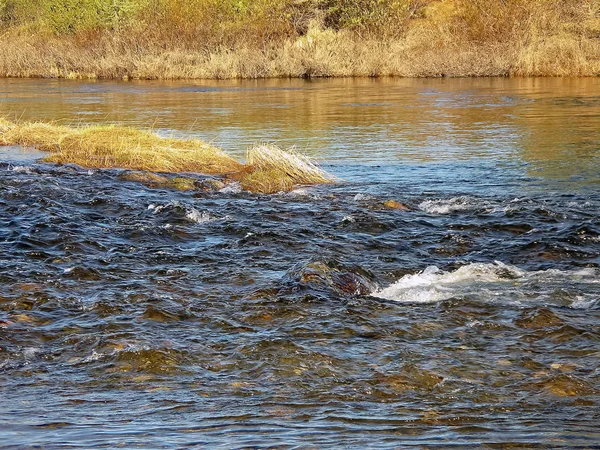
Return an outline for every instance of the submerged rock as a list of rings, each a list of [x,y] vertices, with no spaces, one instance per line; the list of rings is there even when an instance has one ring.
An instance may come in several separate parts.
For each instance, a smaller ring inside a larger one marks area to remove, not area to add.
[[[410,211],[410,208],[405,204],[393,199],[383,200],[374,196],[366,194],[361,193],[354,195],[354,200],[361,203],[369,209],[374,210],[391,209],[403,211]]]
[[[361,268],[347,268],[334,263],[328,263],[321,261],[314,261],[292,269],[288,275],[292,282],[301,286],[307,289],[324,290],[330,290],[342,296],[353,295],[367,295],[375,289],[375,285],[371,280],[371,276],[368,272]]]
[[[128,181],[139,182],[151,188],[159,188],[174,189],[183,191],[195,189],[196,180],[192,178],[180,177],[169,178],[152,172],[134,172],[120,173],[119,178],[124,181]]]
[[[155,185],[168,183],[168,178],[161,176],[151,172],[139,172],[128,172],[120,174],[119,178],[124,181],[129,181],[138,182],[149,185]]]
[[[227,184],[223,181],[218,179],[212,178],[208,178],[200,181],[196,183],[196,188],[201,191],[206,192],[216,192],[226,187]]]
[[[392,374],[386,374],[377,372],[370,382],[382,389],[382,387],[395,392],[401,392],[409,390],[418,391],[430,391],[445,380],[442,376],[434,372],[411,364],[406,364],[398,373]]]
[[[388,200],[383,203],[384,207],[385,207],[389,209],[395,209],[405,211],[409,211],[410,209],[405,205],[395,200]]]
[[[533,388],[559,397],[588,396],[594,394],[595,390],[586,382],[576,377],[570,375],[560,374],[560,375],[549,377],[544,380],[534,384]]]
[[[191,190],[195,189],[195,180],[192,178],[180,177],[176,177],[171,179],[169,185],[178,190]]]

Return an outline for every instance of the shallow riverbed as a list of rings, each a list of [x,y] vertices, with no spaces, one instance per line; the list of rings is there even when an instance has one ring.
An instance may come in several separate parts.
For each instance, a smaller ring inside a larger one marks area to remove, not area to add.
[[[260,140],[295,146],[343,181],[339,185],[301,188],[287,194],[253,195],[230,186],[222,190],[200,188],[187,192],[151,188],[121,179],[119,170],[94,170],[45,164],[32,149],[0,148],[0,443],[7,448],[167,448],[442,447],[476,445],[500,448],[597,448],[600,437],[600,79],[561,79],[365,80],[162,83],[90,83],[48,80],[0,80],[0,115],[72,123],[116,122],[151,128],[162,134],[207,139],[242,159],[245,147]],[[402,201],[411,211],[387,208],[385,200]]]

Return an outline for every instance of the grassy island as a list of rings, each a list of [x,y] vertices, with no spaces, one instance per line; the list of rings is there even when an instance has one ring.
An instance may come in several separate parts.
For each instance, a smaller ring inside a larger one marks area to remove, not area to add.
[[[161,79],[362,76],[592,76],[600,74],[600,0],[0,0],[0,77],[63,77],[68,78]]]
[[[295,186],[333,183],[335,179],[318,167],[306,157],[265,144],[255,146],[248,150],[246,165],[238,162],[216,147],[195,139],[178,139],[159,136],[149,131],[114,125],[97,125],[72,128],[55,124],[32,122],[17,122],[0,118],[0,145],[13,145],[30,146],[50,153],[44,161],[64,164],[71,163],[87,168],[120,168],[137,171],[125,176],[126,180],[142,182],[146,184],[179,189],[193,188],[193,180],[178,177],[169,179],[154,172],[183,173],[196,173],[220,176],[223,183],[238,181],[243,189],[256,193],[272,193],[292,190]]]

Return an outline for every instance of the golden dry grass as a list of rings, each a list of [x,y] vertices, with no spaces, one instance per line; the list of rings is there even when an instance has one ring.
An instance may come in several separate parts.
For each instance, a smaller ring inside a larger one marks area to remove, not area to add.
[[[132,128],[111,125],[86,127],[62,137],[59,150],[53,153],[46,159],[50,162],[63,163],[75,163],[85,167],[100,168],[124,168],[163,172],[196,172],[210,174],[222,173],[239,170],[240,164],[217,148],[198,140],[185,140],[162,137]]]
[[[292,150],[285,151],[274,145],[270,144],[262,144],[252,147],[247,151],[246,160],[246,164],[256,170],[268,171],[269,170],[277,170],[283,172],[296,184],[324,184],[333,182],[332,177],[314,163],[311,159]]]
[[[158,172],[196,172],[210,174],[233,172],[241,169],[242,165],[217,148],[198,140],[186,140],[161,137],[155,134],[128,127],[112,125],[98,125],[74,128],[44,123],[16,123],[3,119],[4,131],[0,128],[0,139],[4,144],[32,146],[50,153],[45,161],[57,163],[74,163],[87,168],[122,168]]]
[[[274,145],[266,144],[261,144],[248,149],[246,157],[246,168],[237,176],[243,189],[253,192],[272,193],[292,190],[294,186],[301,185],[330,184],[335,182],[334,178],[319,167],[310,159],[291,150],[284,151]]]
[[[277,8],[270,7],[271,0],[246,2],[261,8],[261,14],[245,16],[228,12],[215,13],[225,2],[203,0],[198,2],[163,2],[161,23],[153,23],[153,10],[139,18],[140,22],[124,24],[118,28],[58,34],[25,26],[12,26],[0,32],[0,76],[29,77],[173,79],[350,76],[567,76],[600,75],[600,0],[420,0],[364,2],[349,0],[341,3],[362,5],[368,9],[353,8],[354,17],[340,16],[334,21],[323,8],[306,6],[312,2],[279,2]],[[369,8],[379,8],[377,14],[370,14]],[[407,7],[394,10],[393,5]],[[314,0],[313,5],[324,3]]]
[[[5,127],[4,131],[0,128],[0,140],[9,145],[18,145],[35,147],[43,151],[47,151],[51,152],[60,150],[59,144],[64,137],[72,133],[73,130],[59,125],[43,123],[25,123],[19,124],[3,120]]]
[[[0,117],[0,145],[18,145],[31,146],[50,153],[44,161],[56,163],[74,163],[86,168],[116,168],[129,169],[142,172],[132,172],[122,175],[122,180],[137,181],[153,187],[168,187],[183,190],[195,189],[194,179],[180,177],[168,178],[152,172],[191,172],[218,175],[223,175],[226,179],[239,181],[244,189],[257,193],[270,193],[292,190],[294,186],[332,183],[336,180],[317,166],[309,159],[292,151],[286,152],[273,145],[258,145],[248,150],[246,166],[235,160],[218,148],[198,140],[168,138],[134,128],[111,125],[82,126],[74,128],[46,123],[14,122]]]

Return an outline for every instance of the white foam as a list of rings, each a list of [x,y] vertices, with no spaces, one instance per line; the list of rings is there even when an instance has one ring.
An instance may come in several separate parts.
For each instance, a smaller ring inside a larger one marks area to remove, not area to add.
[[[237,194],[242,192],[242,190],[241,185],[237,182],[233,182],[220,189],[218,192],[225,194]]]
[[[212,216],[207,212],[203,211],[199,211],[195,208],[191,208],[186,211],[186,218],[191,221],[199,224],[213,221],[217,219]]]
[[[35,358],[36,356],[42,352],[41,348],[33,347],[28,347],[23,350],[23,357],[27,360],[29,360]]]
[[[354,200],[357,201],[366,201],[375,199],[376,198],[372,196],[367,194],[361,193],[359,193],[355,195]]]
[[[10,169],[12,172],[19,173],[32,174],[33,172],[30,166],[14,166]]]
[[[412,303],[432,303],[452,298],[468,297],[472,299],[487,302],[500,301],[519,304],[537,300],[546,303],[562,304],[564,301],[561,295],[572,290],[574,299],[569,306],[575,308],[590,308],[597,302],[597,295],[593,299],[581,296],[579,288],[583,285],[589,286],[600,282],[600,272],[596,269],[583,269],[571,271],[564,271],[553,269],[542,271],[527,271],[497,261],[492,264],[474,263],[463,266],[452,272],[443,271],[433,265],[418,273],[406,275],[390,286],[372,293],[372,296],[394,301]]]
[[[583,294],[577,296],[575,300],[572,302],[571,307],[575,309],[589,309],[600,302],[600,297],[587,294]]]
[[[288,199],[302,199],[321,200],[322,197],[309,191],[308,189],[304,188],[298,188],[288,192],[280,192],[277,194]]]
[[[491,209],[488,202],[480,199],[464,196],[447,199],[427,200],[420,203],[419,208],[424,211],[433,214],[442,214],[440,215],[449,214],[455,212],[477,210],[485,209],[483,210]]]

